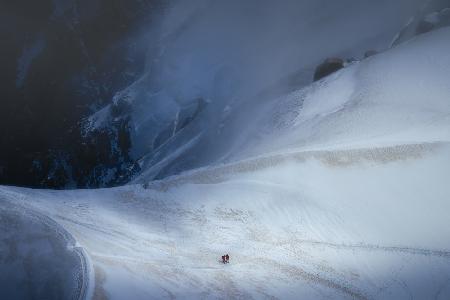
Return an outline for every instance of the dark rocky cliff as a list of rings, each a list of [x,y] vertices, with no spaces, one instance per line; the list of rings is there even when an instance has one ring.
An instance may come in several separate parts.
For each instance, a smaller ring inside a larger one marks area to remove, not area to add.
[[[115,93],[135,80],[143,70],[147,45],[139,42],[143,29],[151,23],[152,13],[161,6],[153,0],[80,0],[37,1],[19,0],[2,2],[0,12],[0,64],[2,68],[0,76],[0,183],[38,187],[89,187],[108,186],[123,183],[124,178],[135,172],[134,163],[128,155],[130,145],[127,120],[119,120],[108,130],[91,132],[88,136],[83,136],[80,120],[110,102]]]

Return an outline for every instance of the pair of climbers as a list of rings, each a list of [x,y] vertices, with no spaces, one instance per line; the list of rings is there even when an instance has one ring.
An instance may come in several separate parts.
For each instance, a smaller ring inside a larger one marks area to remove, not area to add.
[[[224,264],[229,263],[229,255],[227,254],[222,256],[222,261]]]

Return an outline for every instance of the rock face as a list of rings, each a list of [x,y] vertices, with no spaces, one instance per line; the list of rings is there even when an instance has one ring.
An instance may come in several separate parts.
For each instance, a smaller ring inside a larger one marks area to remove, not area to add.
[[[366,7],[356,0],[348,0],[351,7],[336,13],[342,5],[326,4],[326,13],[314,16],[312,22],[308,16],[325,4],[309,5],[309,1],[286,1],[283,5],[269,1],[247,1],[242,10],[242,1],[200,1],[196,4],[186,1],[138,0],[19,0],[2,5],[0,12],[0,64],[3,68],[0,77],[0,183],[38,187],[93,187],[118,185],[139,170],[135,162],[144,167],[158,165],[147,178],[168,175],[224,157],[232,132],[242,129],[228,116],[250,98],[258,106],[255,95],[273,88],[278,93],[285,88],[284,79],[296,71],[295,88],[308,84],[312,76],[310,63],[335,55],[351,57],[371,48],[390,44],[392,36],[410,15],[398,1]],[[342,67],[343,62],[330,62],[316,75],[320,78]],[[356,28],[345,41],[337,38],[345,28]],[[389,20],[388,30],[379,28],[377,22],[381,15]],[[282,5],[285,19],[280,23],[280,12],[271,5]],[[147,33],[149,28],[161,35],[157,39]],[[153,10],[161,21],[153,27]],[[378,37],[367,45],[367,33]],[[329,21],[324,24],[323,15],[336,15]],[[316,43],[330,45],[317,52]],[[311,22],[320,26],[304,32]],[[359,26],[366,17],[368,21],[363,31]],[[338,42],[330,43],[329,36],[335,36]],[[275,58],[272,46],[280,47]],[[306,18],[299,17],[297,11],[304,11]],[[246,11],[260,10],[249,17]],[[308,55],[301,54],[306,44]],[[134,113],[126,112],[128,103]],[[270,38],[261,33],[270,32]],[[287,40],[290,45],[282,45]]]
[[[139,29],[150,21],[156,1],[122,0],[109,1],[105,0],[55,0],[30,1],[20,0],[3,4],[0,13],[0,38],[2,42],[0,49],[0,92],[2,96],[0,103],[0,183],[38,187],[90,187],[119,184],[134,163],[128,158],[129,142],[128,124],[125,119],[115,123],[109,132],[96,131],[85,137],[81,132],[80,120],[110,102],[115,93],[135,80],[142,70],[147,48],[138,43]]]
[[[328,58],[316,68],[314,75],[314,81],[320,80],[321,79],[343,68],[344,66],[344,62],[342,59],[338,58]]]

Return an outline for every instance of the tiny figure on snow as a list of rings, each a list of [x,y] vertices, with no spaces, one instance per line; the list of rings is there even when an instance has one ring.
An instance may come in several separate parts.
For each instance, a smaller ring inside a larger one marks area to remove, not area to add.
[[[222,261],[224,264],[229,263],[229,255],[227,254],[222,256]]]

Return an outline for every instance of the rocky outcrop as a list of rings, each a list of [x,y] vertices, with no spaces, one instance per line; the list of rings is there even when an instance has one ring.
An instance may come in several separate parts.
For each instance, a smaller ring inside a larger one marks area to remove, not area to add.
[[[107,133],[96,131],[88,137],[82,134],[81,119],[109,103],[116,92],[133,82],[142,73],[147,49],[138,42],[140,28],[151,21],[152,11],[158,3],[154,0],[94,0],[53,0],[31,1],[19,0],[3,4],[0,13],[0,38],[2,42],[0,49],[0,64],[2,68],[0,75],[0,92],[2,96],[0,103],[0,183],[38,187],[63,187],[67,186],[88,187],[111,185],[120,180],[124,173],[120,168],[128,168],[131,164],[124,141],[129,140],[126,120]],[[88,179],[100,173],[105,173],[103,183]],[[91,167],[91,160],[96,160],[96,167]]]
[[[317,67],[314,74],[314,81],[320,80],[321,79],[343,68],[344,66],[344,62],[342,59],[338,58],[328,58],[318,66]]]

